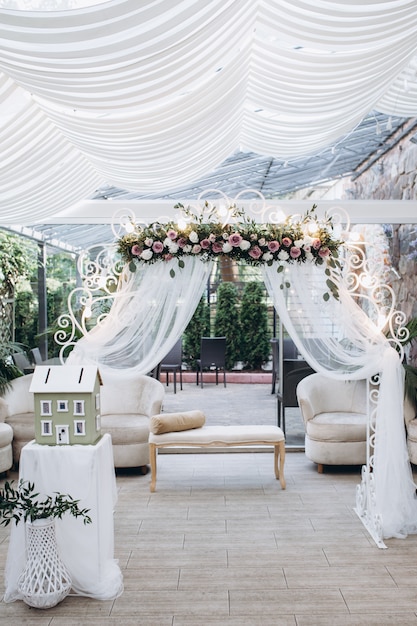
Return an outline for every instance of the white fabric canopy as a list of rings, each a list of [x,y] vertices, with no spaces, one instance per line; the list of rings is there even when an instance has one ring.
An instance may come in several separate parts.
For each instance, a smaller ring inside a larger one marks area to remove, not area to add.
[[[51,2],[51,11],[37,11],[41,2],[0,0],[0,138],[2,169],[0,190],[0,215],[5,219],[39,221],[71,206],[94,192],[98,185],[106,183],[145,193],[170,190],[209,172],[237,149],[286,159],[314,153],[352,130],[371,109],[399,116],[417,116],[417,3],[413,0],[356,1],[348,0],[221,0],[180,0],[169,5],[163,0],[113,0],[109,2]]]

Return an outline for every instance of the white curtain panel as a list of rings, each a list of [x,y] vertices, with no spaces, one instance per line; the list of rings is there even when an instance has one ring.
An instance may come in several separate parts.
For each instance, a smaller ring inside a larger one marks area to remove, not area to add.
[[[203,263],[198,257],[186,257],[184,261],[184,268],[179,268],[176,260],[138,266],[137,271],[133,273],[127,270],[121,278],[120,285],[108,316],[90,332],[77,342],[67,361],[68,363],[97,364],[104,375],[106,368],[111,368],[113,378],[119,375],[124,378],[127,368],[141,374],[147,374],[163,359],[184,331],[202,296],[212,267],[212,263]],[[170,270],[175,270],[175,277],[171,277]]]
[[[277,265],[263,267],[265,283],[284,326],[311,367],[329,377],[343,380],[368,378],[376,374],[380,375],[380,388],[376,417],[376,433],[374,457],[374,474],[376,489],[376,508],[382,517],[384,538],[395,537],[402,538],[408,534],[417,532],[417,503],[411,469],[408,457],[404,424],[404,393],[403,368],[397,352],[390,344],[378,325],[378,317],[373,320],[372,310],[366,313],[355,301],[347,285],[338,282],[339,301],[332,297],[326,302],[322,296],[328,291],[324,269],[313,265],[289,265],[283,274],[277,274]],[[281,288],[282,281],[288,282],[289,287]]]
[[[358,1],[344,0],[210,0],[180,0],[167,6],[165,0],[113,0],[109,2],[53,2],[54,10],[37,10],[42,3],[23,0],[0,0],[0,139],[2,166],[0,193],[0,212],[3,220],[42,220],[92,194],[99,184],[108,183],[145,193],[172,190],[212,170],[238,148],[285,159],[314,153],[352,130],[372,108],[391,115],[417,116],[417,3],[413,0]]]

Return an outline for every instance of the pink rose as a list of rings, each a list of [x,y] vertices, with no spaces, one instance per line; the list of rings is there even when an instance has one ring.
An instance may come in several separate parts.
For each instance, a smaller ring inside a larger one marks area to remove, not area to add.
[[[194,244],[192,248],[192,253],[194,254],[198,254],[201,250],[201,245],[197,244]]]
[[[223,246],[223,244],[219,242],[214,242],[212,245],[212,251],[217,254],[221,252],[222,252]]]
[[[330,255],[330,251],[329,248],[321,248],[318,253],[318,255],[322,258],[324,258]]]
[[[170,253],[168,253],[164,255],[164,260],[167,261],[171,260],[173,257],[174,256]]]
[[[312,245],[313,249],[318,250],[321,246],[321,240],[318,238],[314,238],[311,245]]]
[[[301,251],[299,247],[293,246],[290,250],[290,254],[291,258],[295,259],[299,257],[301,253]]]
[[[292,240],[288,237],[284,237],[282,240],[282,245],[286,247],[287,247],[291,246],[292,242]]]
[[[280,244],[275,240],[268,242],[268,247],[269,251],[273,253],[280,249]]]
[[[163,246],[162,242],[158,241],[155,241],[152,246],[152,249],[154,253],[159,254],[163,251],[164,246]]]
[[[182,237],[178,239],[177,243],[180,248],[184,248],[187,244],[187,240],[183,237]]]
[[[259,246],[255,246],[249,250],[249,255],[254,259],[258,259],[262,256],[262,252]]]
[[[238,233],[232,233],[228,238],[228,241],[232,247],[238,247],[242,239],[241,235]]]
[[[171,229],[167,231],[167,237],[172,240],[175,240],[177,237],[177,232],[175,230]]]
[[[142,250],[139,245],[135,244],[134,246],[133,244],[131,251],[132,255],[138,256],[141,254]]]
[[[200,243],[202,249],[209,249],[210,247],[210,241],[207,239],[202,239]]]

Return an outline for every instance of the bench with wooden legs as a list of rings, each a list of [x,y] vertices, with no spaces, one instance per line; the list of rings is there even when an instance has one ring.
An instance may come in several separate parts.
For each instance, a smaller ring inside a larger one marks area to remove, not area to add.
[[[276,479],[280,481],[281,488],[285,490],[286,484],[284,474],[285,452],[285,437],[283,431],[278,426],[252,425],[204,426],[176,432],[170,432],[162,434],[155,434],[151,432],[149,438],[151,477],[150,491],[154,492],[156,488],[157,466],[157,452],[159,448],[176,447],[180,453],[182,448],[199,447],[222,448],[232,446],[241,447],[262,445],[263,446],[274,446],[274,468]]]

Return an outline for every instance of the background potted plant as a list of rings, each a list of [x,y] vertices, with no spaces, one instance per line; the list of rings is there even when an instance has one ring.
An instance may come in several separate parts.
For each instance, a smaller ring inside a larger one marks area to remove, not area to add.
[[[82,518],[85,525],[93,522],[88,514],[89,509],[80,509],[79,501],[66,494],[56,492],[52,495],[42,496],[35,490],[35,484],[21,479],[16,489],[12,482],[6,482],[0,493],[0,524],[6,526],[13,520],[16,524],[23,520],[26,524],[26,565],[18,580],[17,586],[24,602],[30,606],[38,608],[51,608],[64,599],[70,591],[72,582],[68,571],[59,556],[55,532],[55,519],[61,519],[66,512],[77,518]]]

